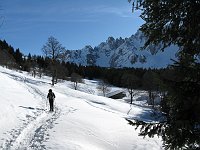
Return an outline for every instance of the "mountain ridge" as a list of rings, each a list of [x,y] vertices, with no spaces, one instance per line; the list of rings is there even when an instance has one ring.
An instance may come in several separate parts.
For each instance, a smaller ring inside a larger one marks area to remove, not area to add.
[[[154,46],[156,45],[151,45],[147,48],[143,50],[140,49],[142,48],[144,44],[147,39],[142,32],[138,30],[135,34],[132,35],[128,38],[117,38],[109,37],[106,41],[101,43],[93,48],[92,46],[88,45],[83,48],[79,50],[67,50],[67,61],[70,62],[87,66],[113,67],[114,68],[132,67],[139,68],[162,68],[166,67],[170,64],[172,64],[172,63],[171,59],[175,59],[176,53],[178,49],[178,47],[173,45],[165,49],[163,53],[161,50],[161,44]]]

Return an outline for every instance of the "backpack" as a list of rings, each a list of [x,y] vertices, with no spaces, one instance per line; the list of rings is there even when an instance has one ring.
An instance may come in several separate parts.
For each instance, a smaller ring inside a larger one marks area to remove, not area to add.
[[[51,93],[48,93],[48,98],[50,99],[54,99],[55,97],[54,93],[53,92],[49,92]]]

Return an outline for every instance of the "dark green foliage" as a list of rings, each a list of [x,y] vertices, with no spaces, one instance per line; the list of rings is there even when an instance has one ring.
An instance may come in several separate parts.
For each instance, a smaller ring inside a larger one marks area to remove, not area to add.
[[[16,63],[17,63],[21,66],[23,62],[23,60],[22,56],[23,56],[19,49],[16,49],[15,54],[14,52],[14,57],[16,61]]]
[[[179,120],[175,122],[171,123],[166,122],[152,123],[146,123],[142,121],[136,120],[134,122],[130,120],[127,119],[128,123],[133,126],[136,128],[134,129],[140,129],[140,131],[139,135],[144,137],[147,136],[153,138],[155,135],[159,137],[162,137],[164,143],[163,144],[165,149],[171,149],[175,150],[179,149],[190,150],[197,150],[200,148],[199,145],[200,141],[199,136],[200,138],[200,133],[198,128],[200,127],[199,124],[195,124],[184,120]]]
[[[65,68],[65,62],[61,62],[63,63],[58,63],[57,66],[57,78],[62,79],[67,79],[68,75],[69,77],[69,72],[67,68],[66,66]]]
[[[168,46],[171,44],[176,44],[179,46],[188,47],[189,42],[191,44],[189,49],[184,49],[189,53],[194,55],[197,51],[199,54],[199,48],[200,44],[198,40],[200,36],[200,30],[199,26],[200,22],[199,16],[200,16],[200,0],[180,0],[176,1],[162,0],[128,0],[129,2],[133,1],[133,9],[141,9],[142,11],[141,17],[145,22],[141,27],[141,29],[148,38],[148,40],[145,46],[148,46],[152,44],[156,44],[163,43],[163,48]]]
[[[3,49],[4,50],[0,49],[0,65],[5,66],[11,68],[15,66],[16,64],[14,57],[10,54],[9,53],[7,50]]]
[[[146,71],[142,78],[143,86],[144,89],[148,91],[149,95],[149,99],[148,104],[152,105],[154,107],[155,105],[155,101],[154,103],[156,95],[158,95],[158,91],[161,92],[160,86],[162,86],[161,84],[162,82],[158,73],[157,73],[153,71],[149,70],[147,71]]]
[[[161,126],[149,124],[143,124],[141,121],[136,123],[142,125],[141,131],[142,135],[153,135],[162,133],[163,143],[166,149],[200,149],[200,77],[200,37],[200,0],[180,0],[176,1],[164,0],[129,0],[129,2],[133,2],[133,10],[141,9],[142,11],[141,17],[145,22],[140,29],[148,39],[143,48],[153,45],[163,44],[161,46],[162,50],[172,44],[179,46],[178,61],[174,63],[169,70],[165,72],[168,75],[161,74],[165,92],[162,104],[162,110],[165,111],[167,121]],[[153,128],[151,132],[150,126]]]
[[[23,57],[21,56],[23,56],[19,49],[18,49],[15,51],[13,47],[8,44],[5,40],[3,41],[0,40],[0,49],[1,53],[3,53],[5,54],[1,56],[4,57],[0,59],[4,59],[7,61],[3,63],[9,66],[8,67],[14,68],[12,67],[19,68],[21,66],[21,70],[23,67],[21,65],[22,65],[23,61]],[[6,56],[6,60],[5,58]]]

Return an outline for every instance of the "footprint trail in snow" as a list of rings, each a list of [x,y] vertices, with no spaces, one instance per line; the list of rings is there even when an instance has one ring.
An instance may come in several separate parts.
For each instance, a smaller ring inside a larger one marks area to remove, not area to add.
[[[0,149],[5,150],[29,150],[27,149],[36,150],[42,150],[46,149],[45,145],[43,143],[47,140],[49,135],[47,131],[53,128],[55,124],[55,120],[59,118],[61,114],[61,110],[57,107],[55,107],[55,111],[53,112],[48,112],[47,110],[43,109],[19,106],[19,107],[29,109],[33,111],[34,112],[34,116],[26,115],[26,119],[24,120],[23,121],[23,126],[20,127],[16,129],[12,129],[12,130],[6,133],[9,137],[8,139],[4,139],[5,141],[0,147]],[[28,91],[34,95],[34,97],[40,98],[42,100],[41,102],[41,106],[42,108],[45,104],[44,105],[45,100],[44,100],[46,96],[37,88],[33,86],[28,83],[22,82],[24,81],[22,77],[17,77],[18,81],[21,82],[25,83],[25,85]],[[12,78],[16,79],[16,77],[10,76]]]

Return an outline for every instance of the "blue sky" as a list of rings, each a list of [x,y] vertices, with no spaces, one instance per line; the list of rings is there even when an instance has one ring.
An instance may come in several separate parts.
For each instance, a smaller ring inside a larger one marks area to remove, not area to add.
[[[15,48],[19,48],[24,54],[42,54],[41,48],[47,41],[48,37],[53,36],[67,49],[80,49],[87,45],[96,46],[107,39],[110,35],[115,38],[122,37],[129,37],[137,31],[139,27],[143,22],[139,17],[139,12],[132,13],[131,4],[126,0],[4,0],[0,0],[0,6],[1,8],[0,13],[3,18],[3,23],[0,28],[0,40],[4,39]]]

